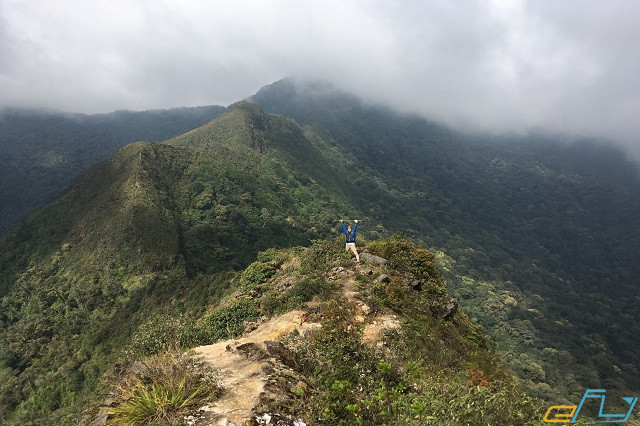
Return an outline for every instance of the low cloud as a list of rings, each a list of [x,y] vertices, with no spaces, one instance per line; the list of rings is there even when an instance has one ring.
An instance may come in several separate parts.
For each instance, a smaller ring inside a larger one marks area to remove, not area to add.
[[[104,112],[119,109],[144,109],[211,104],[226,105],[254,93],[262,86],[289,75],[327,80],[362,97],[464,128],[498,132],[525,132],[536,129],[612,139],[640,158],[640,72],[640,3],[632,0],[564,0],[560,2],[496,1],[372,2],[346,1],[302,2],[292,0],[221,2],[201,0],[175,1],[138,1],[4,0],[0,5],[0,101],[2,105],[45,107],[77,112]]]

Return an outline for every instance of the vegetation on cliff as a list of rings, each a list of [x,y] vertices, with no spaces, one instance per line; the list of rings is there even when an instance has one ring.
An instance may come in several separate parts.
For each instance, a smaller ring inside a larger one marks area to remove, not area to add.
[[[227,296],[196,320],[176,327],[171,318],[165,318],[170,327],[153,327],[153,340],[163,343],[151,351],[133,350],[134,357],[158,359],[154,352],[185,350],[194,346],[222,341],[229,348],[239,338],[239,348],[255,346],[258,340],[243,343],[242,336],[255,330],[266,336],[267,352],[257,357],[256,362],[272,356],[280,367],[270,366],[266,384],[250,416],[256,423],[264,415],[279,419],[301,419],[307,424],[347,425],[368,424],[428,425],[432,424],[471,425],[485,423],[499,425],[537,424],[541,417],[541,402],[529,397],[489,346],[482,330],[460,310],[447,311],[448,297],[445,283],[435,264],[435,255],[400,236],[394,237],[368,243],[365,250],[387,258],[385,264],[370,262],[356,266],[343,251],[339,240],[316,240],[311,246],[261,252],[256,261],[232,279]],[[283,321],[269,322],[270,318],[301,309],[306,331],[302,334],[294,331],[276,338]],[[216,405],[216,398],[225,394],[224,386],[221,393],[210,397],[211,406],[186,412],[178,410],[184,418],[200,419],[198,424],[212,424],[225,417],[212,417],[221,404]],[[110,412],[120,413],[128,398],[111,405]],[[148,341],[152,338],[141,328],[133,341]],[[147,392],[155,392],[153,378],[147,380]],[[218,376],[235,375],[233,371],[221,370]],[[210,359],[215,367],[218,358]]]
[[[321,141],[306,134],[290,120],[264,114],[255,106],[241,102],[213,123],[166,144],[140,142],[123,147],[116,156],[87,172],[61,197],[0,237],[0,337],[2,341],[0,357],[0,418],[20,423],[32,418],[78,416],[76,408],[96,391],[102,374],[113,364],[139,327],[148,327],[159,316],[173,316],[178,323],[191,321],[220,299],[229,284],[229,276],[249,265],[261,250],[309,243],[311,239],[331,233],[332,222],[337,216],[355,213],[346,201],[348,193],[338,187],[345,161],[336,163],[337,172],[319,165],[330,164],[335,152],[318,147]],[[203,147],[198,141],[213,138],[215,142]]]
[[[446,405],[459,399],[474,420],[476,406],[497,414],[498,406],[481,405],[479,399],[522,401],[520,422],[536,410],[498,359],[499,353],[530,394],[557,403],[576,400],[592,383],[630,396],[638,387],[636,280],[640,207],[632,168],[609,151],[593,146],[585,151],[543,143],[524,145],[522,151],[457,134],[421,119],[399,115],[343,97],[294,95],[277,100],[266,90],[256,100],[276,110],[287,102],[303,128],[288,118],[265,113],[256,105],[241,101],[211,123],[164,143],[137,142],[126,147],[85,174],[59,198],[0,237],[0,421],[11,424],[34,422],[72,423],[117,381],[104,380],[122,367],[176,348],[181,350],[246,334],[247,326],[301,307],[327,320],[322,333],[310,339],[285,341],[297,374],[314,379],[291,395],[309,405],[308,418],[355,422],[394,416],[394,421],[436,412],[438,419],[455,414]],[[383,352],[363,344],[369,330],[354,318],[364,315],[323,273],[349,265],[337,241],[328,240],[340,218],[361,218],[367,240],[402,231],[418,243],[432,248],[433,255],[400,238],[369,243],[368,250],[388,259],[388,281],[373,283],[361,269],[353,270],[358,297],[372,310],[402,318],[402,333],[389,333]],[[440,309],[452,304],[450,296],[456,297],[463,309],[446,320]],[[337,351],[321,364],[314,359],[323,344]],[[337,361],[353,351],[364,371]],[[559,160],[558,156],[574,156],[571,164]],[[606,174],[611,164],[617,164],[616,173]],[[290,413],[305,412],[293,403]],[[489,330],[488,339],[474,321]],[[340,394],[351,403],[341,406]],[[447,404],[436,395],[449,395]]]

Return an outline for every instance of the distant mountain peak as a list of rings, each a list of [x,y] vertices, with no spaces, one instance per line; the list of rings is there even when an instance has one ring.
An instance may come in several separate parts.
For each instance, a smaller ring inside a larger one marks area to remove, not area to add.
[[[250,148],[262,153],[269,149],[277,149],[284,153],[290,153],[296,150],[306,152],[313,148],[298,125],[291,119],[276,115],[267,113],[257,104],[246,101],[239,101],[229,106],[228,110],[205,125],[166,142],[172,145],[195,148],[208,148],[226,146],[238,154],[241,154],[240,148]],[[308,161],[306,157],[299,161]]]

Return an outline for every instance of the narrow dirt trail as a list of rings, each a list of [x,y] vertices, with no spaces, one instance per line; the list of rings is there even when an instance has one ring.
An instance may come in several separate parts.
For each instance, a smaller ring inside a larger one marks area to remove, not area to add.
[[[194,419],[193,425],[218,425],[237,426],[244,425],[247,420],[252,418],[254,409],[258,404],[272,369],[269,353],[268,342],[276,342],[283,336],[295,330],[303,334],[310,328],[318,328],[321,324],[304,322],[305,311],[295,310],[273,318],[262,324],[252,332],[238,339],[225,340],[212,345],[198,347],[194,349],[196,354],[215,368],[219,370],[221,384],[225,391],[222,397],[216,401],[202,408],[203,416],[198,419]]]
[[[220,399],[201,408],[198,416],[186,419],[188,424],[195,426],[208,425],[243,426],[249,420],[254,418],[256,408],[259,404],[271,374],[281,364],[272,355],[279,339],[295,330],[303,336],[310,330],[321,328],[321,324],[304,320],[308,312],[301,310],[294,310],[273,318],[260,325],[254,330],[241,338],[222,341],[215,344],[194,348],[195,354],[219,371],[221,384],[225,391]],[[354,271],[350,269],[335,268],[328,272],[329,278],[339,285],[346,300],[355,307],[355,322],[364,323],[363,342],[372,345],[381,344],[381,336],[384,330],[399,328],[400,324],[394,314],[372,313],[370,308],[361,298],[359,290],[360,283],[356,279]],[[303,421],[293,420],[294,424],[304,425]],[[259,420],[258,424],[269,424],[265,418],[263,422]]]
[[[352,271],[346,270],[346,276],[342,283],[343,293],[344,297],[356,308],[355,321],[359,323],[364,323],[363,338],[363,343],[372,344],[382,343],[381,338],[382,333],[386,330],[396,329],[400,327],[400,323],[395,315],[386,313],[372,313],[370,307],[362,300],[358,289],[360,285],[356,279]]]

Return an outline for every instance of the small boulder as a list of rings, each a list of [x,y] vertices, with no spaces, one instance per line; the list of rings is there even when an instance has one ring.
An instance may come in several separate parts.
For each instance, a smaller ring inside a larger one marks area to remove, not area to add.
[[[360,258],[367,260],[367,262],[370,262],[375,263],[381,265],[385,265],[387,261],[387,260],[381,257],[372,254],[367,252],[364,252],[360,254]]]
[[[417,291],[421,291],[423,287],[423,282],[417,279],[413,279],[405,278],[402,282],[413,290]]]
[[[91,426],[106,426],[109,415],[109,411],[105,408],[101,408]]]
[[[265,341],[264,344],[266,351],[272,358],[276,359],[286,366],[292,368],[296,366],[295,360],[292,352],[282,343],[278,341]]]
[[[340,274],[345,272],[345,268],[338,266],[337,266],[328,271],[327,274],[330,279],[335,279],[336,275]]]
[[[381,274],[373,281],[376,283],[386,283],[390,282],[390,278],[385,274]]]
[[[269,353],[257,344],[253,342],[249,342],[238,345],[235,348],[236,351],[245,355],[249,359],[256,361],[261,361],[265,360],[269,358]]]
[[[458,306],[458,302],[456,299],[452,298],[447,302],[447,304],[444,311],[443,318],[443,319],[447,319],[451,317],[457,312]]]

